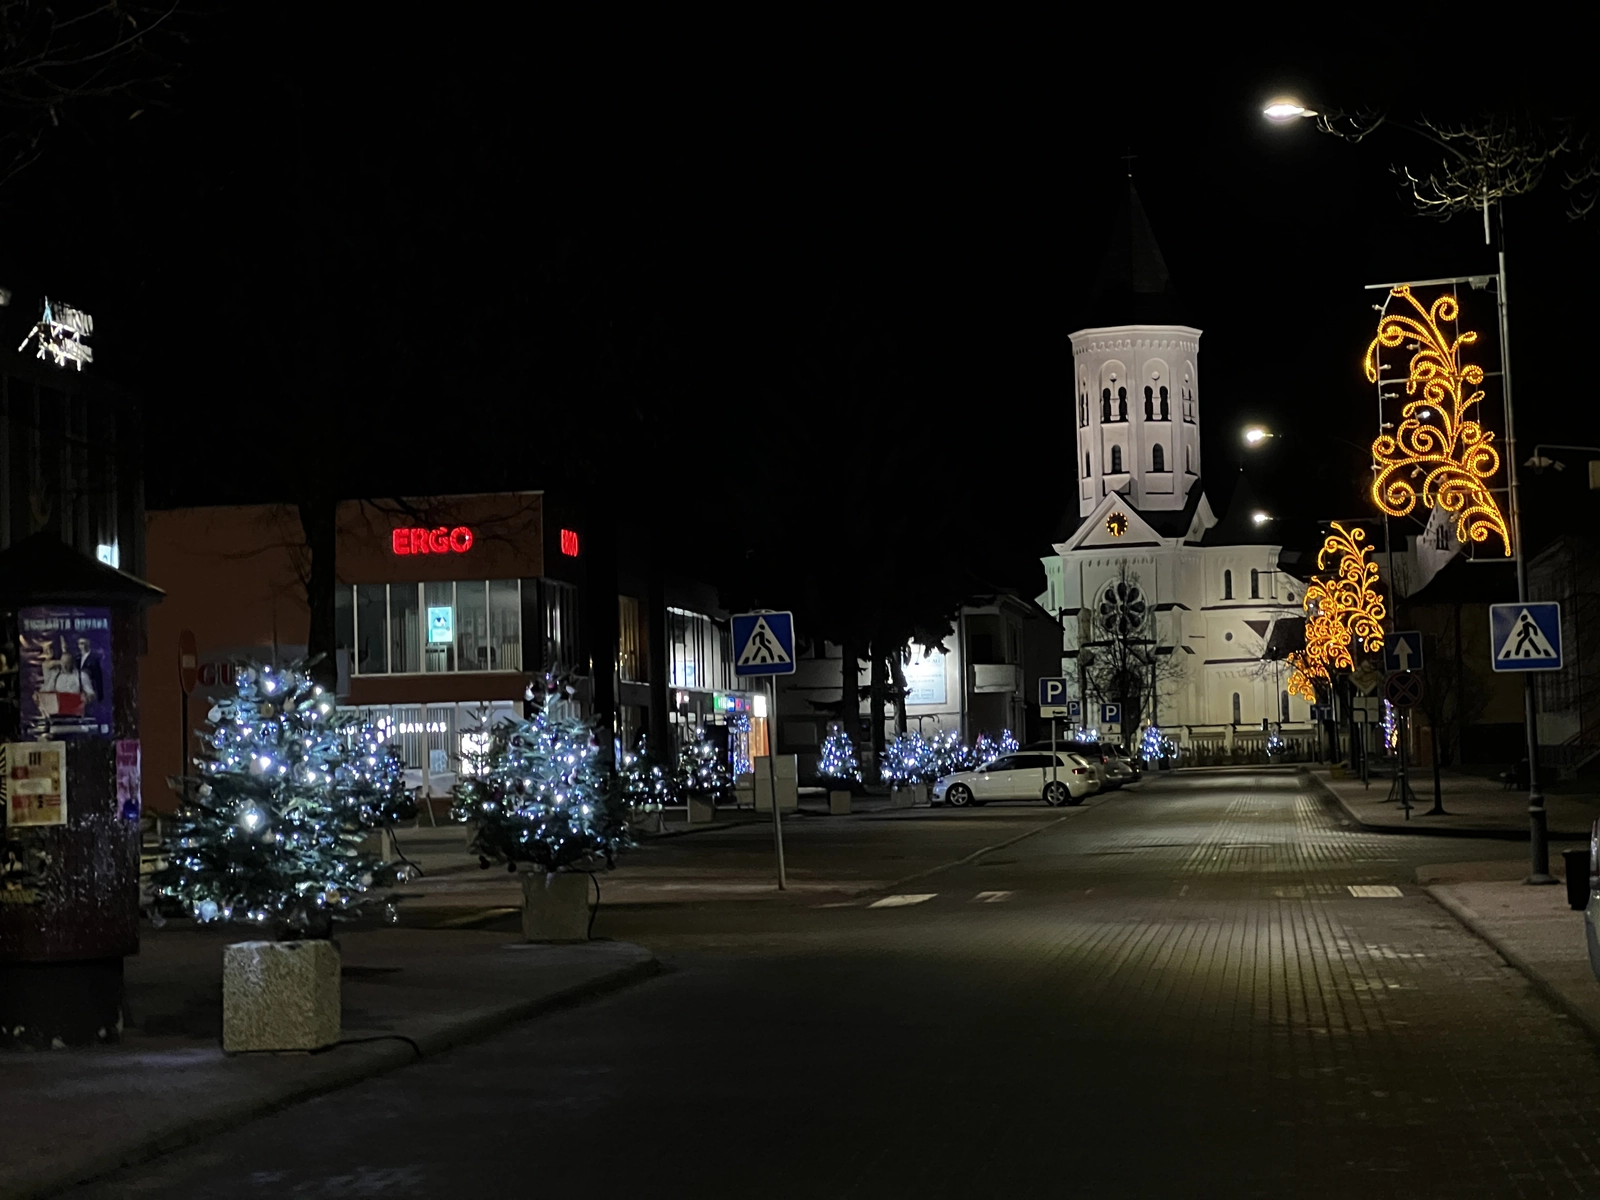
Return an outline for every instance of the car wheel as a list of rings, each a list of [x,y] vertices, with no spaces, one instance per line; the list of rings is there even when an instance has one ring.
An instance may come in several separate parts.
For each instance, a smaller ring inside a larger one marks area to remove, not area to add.
[[[961,784],[952,784],[947,791],[945,799],[948,804],[955,807],[965,807],[973,803],[973,794],[969,788]]]
[[[1059,781],[1053,781],[1045,785],[1043,796],[1045,803],[1053,807],[1062,805],[1071,801],[1070,789],[1067,784]]]

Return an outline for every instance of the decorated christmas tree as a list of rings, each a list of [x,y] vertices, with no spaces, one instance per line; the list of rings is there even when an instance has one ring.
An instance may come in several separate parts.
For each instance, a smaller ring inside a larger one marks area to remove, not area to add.
[[[853,743],[841,725],[836,722],[830,724],[828,734],[823,743],[818,770],[823,778],[842,783],[861,782],[861,772]]]
[[[531,719],[503,719],[488,730],[485,746],[473,755],[472,772],[454,787],[453,819],[473,823],[476,829],[471,845],[485,867],[496,861],[514,870],[520,862],[548,872],[589,871],[614,865],[614,854],[628,844],[625,803],[605,771],[593,727],[587,719],[551,713],[562,705],[550,702]],[[559,696],[559,689],[546,688],[550,696]]]
[[[333,698],[298,665],[245,667],[237,671],[234,694],[219,701],[208,715],[209,730],[164,849],[166,864],[151,877],[155,894],[177,901],[198,920],[249,922],[286,937],[326,936],[334,919],[348,917],[378,897],[374,890],[397,882],[401,870],[363,847],[369,832],[415,812],[405,791],[401,763],[370,723],[336,709]]]
[[[731,794],[733,781],[726,762],[717,743],[708,737],[704,728],[697,728],[694,742],[681,749],[676,775],[676,790],[680,798],[690,797],[712,803],[723,801]]]
[[[918,732],[907,732],[898,736],[885,750],[881,772],[883,781],[898,786],[927,782],[937,777],[935,760],[931,746]]]
[[[964,743],[955,730],[943,730],[932,739],[931,746],[936,777],[942,777],[975,768],[979,763],[976,752]]]
[[[1015,753],[1019,748],[1016,738],[1009,729],[1003,730],[999,738],[991,739],[984,733],[980,733],[975,745],[973,753],[978,765],[987,765],[1003,755]]]
[[[622,753],[619,771],[619,783],[621,799],[633,811],[654,812],[672,801],[672,781],[668,770],[659,760],[648,746],[647,738],[641,737],[636,751]]]

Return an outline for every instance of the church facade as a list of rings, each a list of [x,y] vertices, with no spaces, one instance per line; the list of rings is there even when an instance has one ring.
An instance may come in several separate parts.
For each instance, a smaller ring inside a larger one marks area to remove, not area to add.
[[[1315,746],[1315,730],[1306,701],[1288,694],[1283,650],[1299,637],[1304,584],[1281,569],[1270,518],[1260,510],[1243,475],[1234,483],[1226,517],[1219,519],[1204,489],[1201,456],[1200,330],[1178,319],[1183,315],[1136,193],[1130,187],[1129,202],[1116,227],[1092,304],[1113,321],[1071,333],[1076,505],[1064,518],[1051,553],[1042,559],[1048,588],[1037,601],[1063,623],[1062,674],[1083,704],[1083,725],[1135,741],[1149,724],[1186,746],[1195,760],[1224,760],[1264,749],[1268,737],[1283,737],[1293,751]]]

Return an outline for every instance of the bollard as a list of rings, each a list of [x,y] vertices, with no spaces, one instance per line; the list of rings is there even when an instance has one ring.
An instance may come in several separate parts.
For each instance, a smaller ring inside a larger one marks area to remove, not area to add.
[[[1590,850],[1586,847],[1581,849],[1567,849],[1562,852],[1565,867],[1567,898],[1570,909],[1581,911],[1587,907],[1590,890]]]

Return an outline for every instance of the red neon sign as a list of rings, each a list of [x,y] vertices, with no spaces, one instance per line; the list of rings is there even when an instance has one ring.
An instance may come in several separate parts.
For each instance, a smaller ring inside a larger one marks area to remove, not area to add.
[[[470,549],[474,540],[473,532],[466,526],[448,527],[441,526],[433,529],[419,528],[398,528],[392,531],[392,552],[397,555],[464,553]]]
[[[576,558],[579,554],[579,534],[575,531],[563,528],[560,532],[560,551],[562,555]]]

